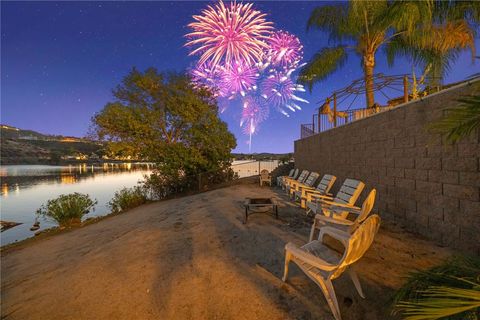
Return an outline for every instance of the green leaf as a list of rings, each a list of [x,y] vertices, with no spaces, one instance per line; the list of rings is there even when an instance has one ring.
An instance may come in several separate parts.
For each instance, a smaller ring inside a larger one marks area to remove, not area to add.
[[[306,85],[309,89],[311,91],[314,84],[326,78],[344,65],[347,59],[347,53],[345,47],[339,46],[340,47],[329,48],[325,48],[316,53],[312,59],[300,70],[300,74],[298,80],[299,83]]]

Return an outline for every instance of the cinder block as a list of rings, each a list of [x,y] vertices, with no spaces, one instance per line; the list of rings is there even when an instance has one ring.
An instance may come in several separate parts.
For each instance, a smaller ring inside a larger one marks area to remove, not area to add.
[[[470,186],[457,185],[449,184],[444,184],[443,187],[443,194],[450,197],[456,197],[454,198],[464,199],[472,201],[479,201],[479,188],[474,187]]]

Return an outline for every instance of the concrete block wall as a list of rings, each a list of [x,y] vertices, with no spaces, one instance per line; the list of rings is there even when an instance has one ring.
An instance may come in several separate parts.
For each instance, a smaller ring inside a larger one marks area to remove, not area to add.
[[[410,231],[423,235],[441,245],[457,248],[466,253],[480,255],[480,133],[477,129],[470,137],[455,144],[448,144],[438,135],[429,133],[426,129],[427,125],[442,116],[444,108],[458,104],[457,99],[462,96],[480,94],[480,80],[465,85],[461,85],[390,110],[307,138],[295,141],[295,167],[316,171],[322,174],[329,173],[337,176],[337,189],[345,178],[350,177],[364,181],[367,185],[358,203],[362,201],[371,188],[377,188],[377,199],[374,211],[380,214],[382,218],[397,222],[404,226]]]

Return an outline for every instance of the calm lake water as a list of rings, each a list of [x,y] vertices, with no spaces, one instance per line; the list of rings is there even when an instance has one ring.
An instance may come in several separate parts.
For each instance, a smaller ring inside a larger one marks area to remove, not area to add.
[[[94,211],[89,213],[85,218],[105,215],[111,213],[108,204],[115,192],[125,187],[132,187],[142,180],[145,175],[151,173],[152,164],[114,163],[100,165],[88,165],[84,164],[64,166],[30,165],[14,165],[0,166],[1,189],[0,194],[0,220],[23,223],[0,233],[0,243],[4,245],[34,236],[35,231],[30,231],[36,217],[35,213],[38,208],[48,200],[55,198],[60,195],[77,192],[87,194],[98,201]],[[278,161],[264,161],[260,162],[244,161],[234,161],[231,168],[241,177],[258,175],[259,170],[268,169],[271,173],[278,165]],[[57,225],[55,222],[40,217],[40,231]]]
[[[138,181],[143,180],[143,176],[151,171],[151,164],[135,164],[129,163],[117,164],[91,165],[50,166],[44,165],[9,165],[0,167],[1,188],[0,197],[0,210],[1,220],[16,222],[21,222],[22,224],[0,233],[1,245],[24,239],[33,236],[34,232],[29,230],[35,219],[35,211],[48,200],[63,194],[78,192],[88,194],[99,201],[94,211],[88,214],[86,218],[108,214],[110,211],[107,205],[116,191],[124,187],[130,187],[136,185]],[[40,218],[40,230],[46,229],[56,225],[55,222]]]

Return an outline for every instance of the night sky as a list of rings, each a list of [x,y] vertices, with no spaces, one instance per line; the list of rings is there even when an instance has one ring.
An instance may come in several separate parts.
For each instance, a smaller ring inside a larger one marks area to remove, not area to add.
[[[1,123],[38,131],[43,133],[82,136],[86,134],[92,115],[100,110],[108,101],[112,101],[111,91],[133,66],[142,70],[153,65],[160,71],[169,70],[182,71],[192,65],[196,58],[188,56],[188,49],[183,47],[188,24],[193,14],[199,14],[207,2],[1,2]],[[311,122],[311,116],[319,101],[362,75],[360,59],[352,54],[346,66],[326,81],[316,86],[311,94],[307,93],[301,96],[310,101],[310,105],[302,105],[304,109],[288,118],[273,111],[253,140],[252,152],[293,152],[293,141],[299,138],[300,124]],[[306,21],[312,9],[323,3],[315,2],[257,2],[256,7],[266,13],[277,29],[282,29],[298,35],[304,46],[305,59],[309,58],[319,49],[328,45],[328,36],[317,31],[306,32]],[[248,152],[248,137],[242,134],[239,125],[239,105],[234,103],[221,115],[237,138],[238,147],[235,152]],[[445,82],[459,81],[479,70],[479,63],[473,66],[470,54],[466,53],[460,57]],[[404,60],[398,60],[393,68],[388,68],[383,54],[379,51],[376,71],[388,74],[411,73],[411,64]]]

